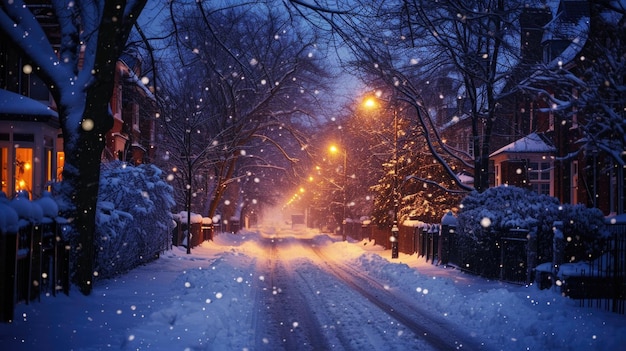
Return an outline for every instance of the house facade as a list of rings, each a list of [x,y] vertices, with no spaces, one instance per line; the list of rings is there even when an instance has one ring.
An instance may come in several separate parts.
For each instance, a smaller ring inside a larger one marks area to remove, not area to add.
[[[502,102],[491,146],[490,159],[491,163],[490,175],[491,185],[513,185],[527,187],[539,193],[554,196],[563,203],[580,204],[601,209],[606,214],[623,213],[626,203],[623,189],[626,182],[623,167],[602,150],[590,150],[584,147],[584,135],[582,129],[590,117],[575,109],[553,112],[548,98],[519,93]],[[553,7],[543,6],[525,8],[520,15],[520,62],[513,74],[532,75],[538,65],[555,65],[580,78],[584,73],[581,63],[597,55],[592,44],[607,40],[597,22],[623,18],[594,14],[590,1],[568,0],[553,1]],[[447,137],[447,143],[472,155],[468,140],[471,121],[459,118],[458,122],[444,126],[442,134]],[[551,82],[542,87],[548,92],[553,92],[553,97],[559,98]],[[616,77],[620,82],[626,77]],[[626,100],[622,95],[621,101]]]
[[[503,185],[512,185],[531,189],[540,194],[554,196],[554,162],[556,149],[546,137],[541,134],[532,133],[520,139],[501,148],[492,153],[490,157],[494,164],[495,173],[494,180],[496,186]]]
[[[609,154],[598,149],[591,150],[585,142],[586,137],[583,130],[594,117],[592,109],[580,110],[574,107],[564,111],[552,111],[548,100],[536,99],[520,107],[534,111],[536,129],[527,132],[535,131],[542,134],[556,148],[551,165],[552,180],[550,193],[563,203],[580,204],[601,209],[606,214],[624,213],[625,200],[623,190],[626,180],[621,166]],[[599,55],[598,46],[622,45],[626,39],[626,31],[608,34],[602,27],[609,22],[624,22],[622,17],[607,13],[596,13],[597,9],[588,1],[572,0],[561,0],[553,12],[553,19],[545,26],[540,48],[542,52],[542,63],[559,69],[581,78],[585,75],[586,63],[596,60]],[[548,85],[544,88],[556,98],[562,98],[553,86]],[[621,37],[619,42],[608,44],[607,35]],[[578,92],[574,88],[568,93],[572,96],[577,96]],[[622,93],[621,98],[617,97],[617,101],[625,101],[626,94]],[[625,77],[615,77],[617,82],[623,82]],[[625,156],[622,151],[622,163]]]
[[[46,86],[33,70],[26,59],[12,46],[11,41],[0,34],[0,174],[1,190],[9,199],[19,192],[27,192],[32,199],[37,199],[56,182],[61,180],[64,163],[63,137],[55,104]],[[154,152],[154,129],[155,99],[151,92],[141,80],[141,61],[137,55],[127,54],[118,60],[114,79],[116,83],[110,104],[114,119],[114,128],[106,135],[106,147],[102,157],[103,161],[119,159],[135,164],[149,162]],[[30,1],[28,5],[43,26],[53,47],[60,39],[58,21],[50,9],[49,4],[46,0]]]
[[[59,128],[58,117],[55,111],[38,100],[5,90],[0,90],[0,173],[1,191],[7,196],[11,196],[21,191],[25,191],[35,197],[41,196],[43,190],[48,190],[49,184],[59,177],[63,163],[63,154],[59,151],[62,143],[59,139]]]

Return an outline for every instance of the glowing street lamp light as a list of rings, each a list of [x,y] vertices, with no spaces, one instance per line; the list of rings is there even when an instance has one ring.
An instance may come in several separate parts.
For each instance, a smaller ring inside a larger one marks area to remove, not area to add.
[[[377,105],[377,104],[376,100],[372,97],[369,97],[365,99],[363,103],[363,106],[368,109],[372,109],[376,107]]]

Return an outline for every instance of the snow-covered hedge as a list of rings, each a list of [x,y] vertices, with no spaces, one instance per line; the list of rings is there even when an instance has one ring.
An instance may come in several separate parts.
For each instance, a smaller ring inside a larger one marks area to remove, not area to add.
[[[512,186],[501,186],[488,189],[482,193],[472,192],[462,201],[458,217],[458,245],[462,262],[456,262],[487,276],[497,276],[499,271],[500,249],[498,242],[499,238],[511,230],[520,228],[528,230],[530,235],[536,236],[536,263],[552,261],[553,228],[554,221],[562,221],[564,225],[563,233],[568,238],[564,256],[571,261],[586,259],[595,255],[598,243],[603,236],[607,234],[602,213],[599,209],[589,209],[582,205],[560,204],[556,198],[538,194],[530,190]]]
[[[131,166],[121,162],[113,162],[102,165],[97,215],[97,228],[96,232],[97,252],[95,268],[99,278],[106,278],[118,275],[153,259],[169,247],[170,233],[173,227],[171,213],[174,203],[172,187],[164,181],[162,171],[153,165]]]

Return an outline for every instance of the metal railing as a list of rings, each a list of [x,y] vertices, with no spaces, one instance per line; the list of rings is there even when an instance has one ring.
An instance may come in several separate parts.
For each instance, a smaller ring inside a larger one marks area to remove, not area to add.
[[[70,286],[69,245],[63,237],[63,232],[65,225],[63,219],[53,220],[49,219],[39,223],[21,221],[18,230],[0,233],[0,256],[2,260],[0,267],[0,315],[3,322],[12,321],[16,303],[23,302],[27,304],[36,299],[40,299],[41,294],[50,294],[55,295],[60,292],[68,295]]]
[[[432,264],[452,265],[470,273],[517,284],[537,283],[539,288],[546,288],[545,282],[538,281],[543,277],[540,272],[535,272],[536,241],[529,241],[528,231],[521,229],[510,230],[505,233],[493,233],[492,237],[495,250],[487,254],[474,252],[465,247],[456,233],[456,228],[438,224],[423,224],[416,227],[399,226],[398,251],[405,254],[416,254]],[[622,314],[626,313],[626,223],[608,226],[611,234],[608,238],[598,239],[599,255],[589,262],[588,269],[580,274],[563,279],[560,291],[563,295],[579,300],[581,306],[596,307]],[[391,228],[357,223],[346,223],[346,235],[355,240],[370,240],[390,251]]]

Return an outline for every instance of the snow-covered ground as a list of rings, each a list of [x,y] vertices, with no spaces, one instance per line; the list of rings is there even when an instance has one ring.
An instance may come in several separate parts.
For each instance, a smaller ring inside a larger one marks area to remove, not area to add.
[[[341,238],[274,224],[236,234],[220,234],[214,241],[193,249],[191,255],[186,254],[184,248],[173,248],[156,261],[116,279],[97,283],[91,296],[85,297],[74,289],[69,296],[42,297],[42,301],[18,305],[14,323],[0,325],[0,344],[3,350],[248,350],[313,349],[314,345],[294,345],[288,334],[304,334],[303,339],[327,338],[321,343],[330,349],[374,349],[397,350],[424,349],[424,345],[400,324],[388,318],[386,323],[376,319],[385,314],[365,305],[367,300],[324,275],[327,264],[302,242],[317,248],[330,260],[364,274],[373,279],[393,296],[414,301],[417,307],[428,312],[448,329],[443,334],[466,335],[484,345],[486,350],[619,350],[626,342],[626,317],[594,308],[579,307],[578,302],[562,297],[556,292],[489,281],[463,273],[452,268],[436,267],[413,255],[404,255],[392,260],[389,252],[368,242],[342,242]],[[267,242],[290,242],[274,255]],[[287,301],[288,296],[293,297],[293,282],[309,287],[300,289],[295,300]],[[311,315],[299,321],[297,316],[303,310]],[[315,324],[320,330],[305,330]]]

